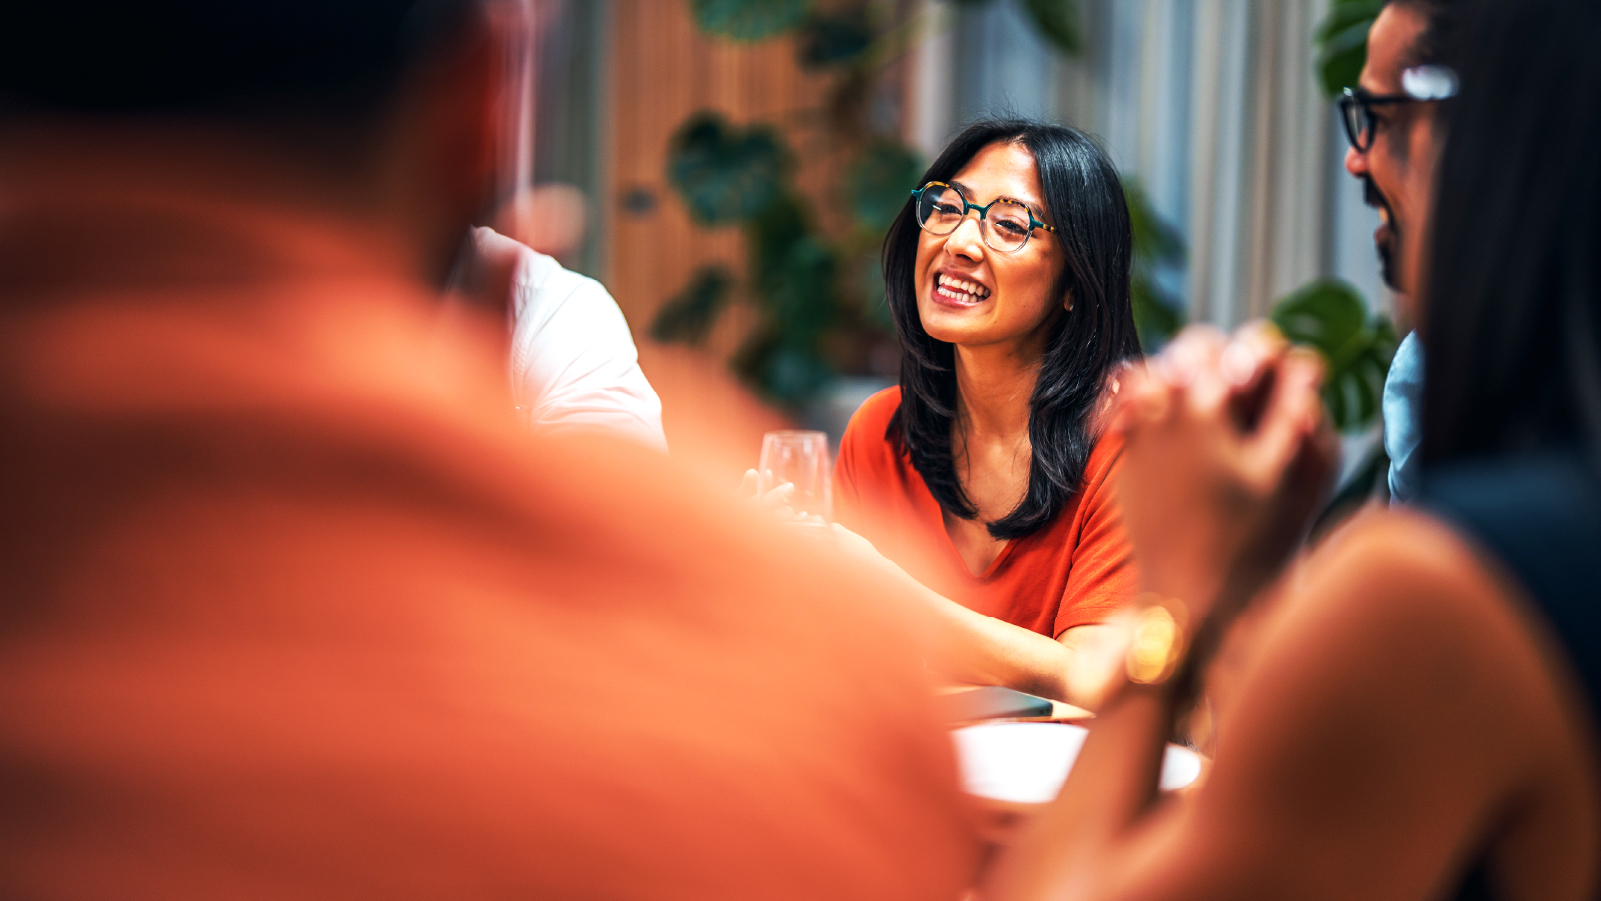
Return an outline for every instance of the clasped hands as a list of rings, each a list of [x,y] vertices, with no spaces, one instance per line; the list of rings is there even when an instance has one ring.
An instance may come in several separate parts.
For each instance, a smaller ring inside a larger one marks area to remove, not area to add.
[[[1188,609],[1193,630],[1209,625],[1214,633],[1277,575],[1301,541],[1311,515],[1328,490],[1339,449],[1326,420],[1319,391],[1325,368],[1316,352],[1290,345],[1270,324],[1249,325],[1230,337],[1209,327],[1190,327],[1157,355],[1118,374],[1108,427],[1120,433],[1124,443],[1118,497],[1146,592],[1180,600]]]

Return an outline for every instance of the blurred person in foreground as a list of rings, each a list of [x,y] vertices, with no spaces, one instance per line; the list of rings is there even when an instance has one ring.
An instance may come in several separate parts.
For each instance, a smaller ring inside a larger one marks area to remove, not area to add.
[[[39,5],[10,12],[0,39],[0,663],[0,898],[952,898],[972,877],[977,847],[923,676],[918,618],[894,607],[894,587],[787,545],[661,456],[625,442],[526,433],[511,414],[497,324],[488,316],[443,330],[439,290],[472,222],[489,207],[502,62],[481,9],[460,0]]]
[[[996,875],[985,898],[1486,898],[1588,901],[1601,895],[1601,755],[1596,740],[1601,693],[1601,183],[1601,8],[1589,0],[1496,0],[1469,14],[1458,99],[1441,110],[1449,135],[1432,169],[1436,200],[1398,240],[1397,266],[1420,287],[1419,324],[1428,346],[1422,490],[1414,506],[1369,509],[1290,568],[1257,629],[1254,652],[1220,717],[1216,760],[1200,786],[1176,798],[1156,794],[1162,742],[1223,628],[1280,571],[1327,477],[1331,449],[1316,391],[1320,366],[1259,330],[1232,341],[1192,331],[1144,372],[1126,377],[1118,423],[1127,443],[1120,495],[1146,589],[1121,687],[1100,713],[1063,791]]]
[[[971,124],[939,155],[891,228],[884,245],[886,294],[904,352],[900,385],[870,397],[854,415],[840,445],[834,494],[847,546],[922,597],[946,626],[961,680],[1002,685],[1092,708],[1097,704],[1104,666],[1087,664],[1108,620],[1131,601],[1138,585],[1113,492],[1121,446],[1119,436],[1103,433],[1110,373],[1140,352],[1130,305],[1131,228],[1124,193],[1115,168],[1092,139],[1072,128],[1016,118]]]
[[[1457,86],[1448,69],[1438,68],[1469,0],[1389,0],[1374,21],[1366,39],[1366,60],[1356,88],[1348,90],[1339,105],[1350,146],[1343,161],[1348,172],[1363,183],[1366,202],[1378,210],[1381,223],[1374,235],[1383,281],[1398,294],[1400,319],[1407,332],[1392,359],[1383,390],[1384,447],[1390,461],[1387,483],[1392,503],[1409,501],[1418,491],[1422,413],[1423,352],[1410,302],[1420,287],[1397,265],[1399,241],[1418,227],[1430,201],[1430,164],[1444,133],[1434,123],[1439,101],[1453,97]]]

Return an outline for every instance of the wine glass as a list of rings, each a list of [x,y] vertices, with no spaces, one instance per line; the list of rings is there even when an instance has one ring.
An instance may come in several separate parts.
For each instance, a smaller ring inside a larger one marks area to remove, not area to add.
[[[765,497],[772,490],[787,485],[794,486],[786,504],[799,516],[817,516],[822,522],[806,522],[812,525],[818,525],[832,521],[831,469],[827,435],[820,431],[784,430],[767,432],[764,436],[758,472],[758,497]]]

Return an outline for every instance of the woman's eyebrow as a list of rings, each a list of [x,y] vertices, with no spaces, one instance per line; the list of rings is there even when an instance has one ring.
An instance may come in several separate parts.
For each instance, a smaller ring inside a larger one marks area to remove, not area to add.
[[[1022,205],[1029,209],[1038,219],[1042,214],[1042,207],[1040,204],[1021,198],[1005,195],[996,199],[1004,200],[1008,200]]]
[[[1035,216],[1043,221],[1042,210],[1042,205],[1037,202],[1008,195],[1001,195],[995,200],[1007,200],[1022,204],[1030,210]],[[959,190],[965,197],[972,198],[976,193],[971,187],[958,181],[953,180],[947,183]]]

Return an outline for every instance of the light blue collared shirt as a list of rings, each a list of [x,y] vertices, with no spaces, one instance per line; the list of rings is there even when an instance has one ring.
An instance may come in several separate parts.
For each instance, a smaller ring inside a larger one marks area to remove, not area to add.
[[[1384,446],[1390,461],[1388,480],[1392,504],[1406,503],[1415,495],[1419,486],[1420,466],[1417,454],[1422,438],[1422,414],[1424,367],[1424,351],[1415,331],[1407,334],[1398,347],[1390,366],[1383,390],[1381,409],[1384,425]]]

